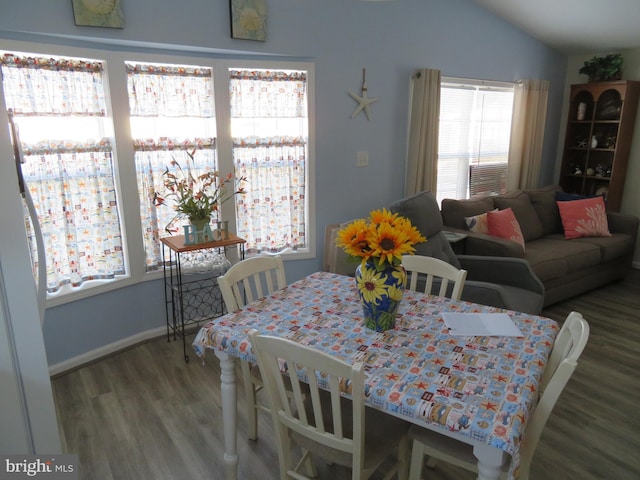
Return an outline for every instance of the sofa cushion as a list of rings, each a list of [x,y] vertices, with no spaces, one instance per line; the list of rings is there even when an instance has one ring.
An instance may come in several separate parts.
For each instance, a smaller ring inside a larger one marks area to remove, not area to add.
[[[557,202],[566,238],[570,239],[582,237],[587,237],[610,236],[604,201],[602,197],[596,197],[579,200]]]
[[[533,240],[541,237],[543,233],[543,227],[527,193],[520,190],[500,196],[498,196],[493,199],[495,206],[501,210],[511,208],[521,228],[523,236],[525,241]]]
[[[479,199],[462,200],[448,199],[443,199],[441,203],[441,212],[444,225],[459,229],[467,229],[465,217],[470,217],[484,213],[494,209],[493,197],[486,197]]]
[[[553,234],[528,243],[524,258],[529,262],[531,267],[539,278],[543,281],[601,263],[602,258],[599,246],[586,242],[578,242],[571,240],[566,240],[562,234]]]
[[[563,255],[548,244],[546,236],[543,238],[528,242],[526,251],[523,257],[529,264],[531,268],[539,279],[543,282],[553,278],[561,277],[567,273],[567,263]]]
[[[610,236],[606,237],[584,237],[571,240],[571,242],[580,243],[585,243],[596,246],[600,249],[601,259],[603,263],[615,260],[626,255],[631,255],[634,250],[634,240],[632,236],[622,233],[614,233]]]
[[[521,228],[511,208],[506,208],[508,209],[487,212],[487,217],[488,231],[489,235],[498,237],[513,241],[519,244],[524,251],[525,247],[525,244]]]
[[[555,185],[551,185],[537,189],[529,189],[525,190],[530,199],[533,206],[542,225],[542,235],[547,235],[553,233],[557,233],[562,231],[562,225],[558,208],[556,201],[556,192],[560,191],[560,187]]]

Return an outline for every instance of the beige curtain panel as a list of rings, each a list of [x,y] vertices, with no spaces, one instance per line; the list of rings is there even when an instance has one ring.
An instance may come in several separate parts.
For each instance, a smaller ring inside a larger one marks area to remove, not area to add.
[[[408,147],[405,176],[405,196],[422,191],[430,191],[436,194],[437,184],[438,144],[439,128],[440,96],[440,88],[441,74],[439,70],[431,69],[420,69],[411,76]]]
[[[510,144],[507,189],[511,191],[517,189],[533,188],[538,186],[548,99],[549,82],[545,80],[522,80],[515,86],[514,106]]]

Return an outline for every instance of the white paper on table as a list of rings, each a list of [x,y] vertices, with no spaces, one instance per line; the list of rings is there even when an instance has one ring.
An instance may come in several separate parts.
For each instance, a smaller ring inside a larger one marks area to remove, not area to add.
[[[442,317],[449,330],[450,335],[471,336],[503,336],[522,337],[523,335],[520,330],[506,313],[469,313],[443,312]]]

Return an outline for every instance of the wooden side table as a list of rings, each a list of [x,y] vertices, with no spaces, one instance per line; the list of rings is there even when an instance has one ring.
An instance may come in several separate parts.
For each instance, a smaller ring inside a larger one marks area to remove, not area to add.
[[[220,254],[226,259],[227,248],[234,247],[239,248],[239,258],[244,260],[244,250],[245,240],[233,234],[229,234],[227,239],[191,244],[184,244],[184,235],[164,237],[160,239],[162,246],[164,285],[167,332],[167,340],[182,338],[183,350],[185,362],[189,363],[189,355],[187,354],[185,328],[192,324],[196,325],[222,315],[224,305],[216,279],[227,271],[227,265],[212,265],[194,272],[187,273],[184,268],[184,262],[183,255],[187,253]]]

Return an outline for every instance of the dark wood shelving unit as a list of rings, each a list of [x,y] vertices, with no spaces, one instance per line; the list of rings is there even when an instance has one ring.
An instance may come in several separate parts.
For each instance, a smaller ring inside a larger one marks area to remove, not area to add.
[[[571,85],[570,103],[560,177],[560,184],[565,192],[587,195],[604,194],[608,211],[619,211],[625,184],[628,162],[640,92],[640,81],[608,81]]]

